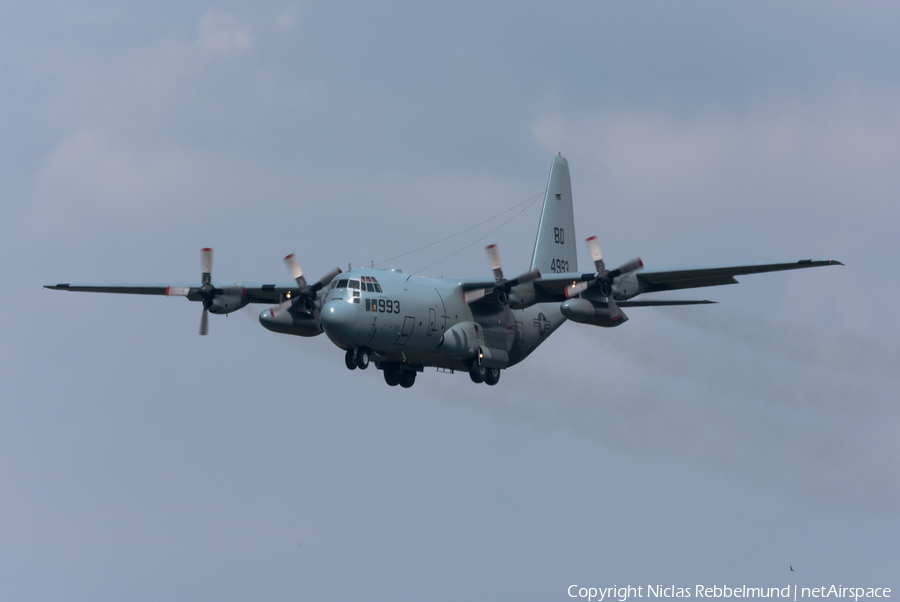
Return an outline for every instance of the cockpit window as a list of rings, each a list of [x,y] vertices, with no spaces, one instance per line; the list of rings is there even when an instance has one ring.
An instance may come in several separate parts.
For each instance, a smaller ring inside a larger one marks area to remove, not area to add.
[[[368,292],[375,292],[374,285],[370,282],[366,282],[365,284],[364,282],[365,290]]]
[[[338,281],[334,280],[330,283],[329,290],[330,290],[334,289],[336,286],[337,282]]]
[[[349,288],[354,289],[359,289],[359,284],[360,284],[358,280],[350,280],[349,283]]]
[[[346,288],[348,283],[348,279],[342,279],[338,281],[336,288]]]
[[[381,293],[383,292],[381,287],[380,284],[376,283],[374,284],[376,292]]]

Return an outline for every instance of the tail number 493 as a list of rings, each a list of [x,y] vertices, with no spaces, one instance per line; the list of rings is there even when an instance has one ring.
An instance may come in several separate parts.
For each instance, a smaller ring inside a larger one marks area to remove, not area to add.
[[[550,266],[551,271],[555,273],[565,273],[569,271],[569,265],[567,261],[558,259],[551,259]]]

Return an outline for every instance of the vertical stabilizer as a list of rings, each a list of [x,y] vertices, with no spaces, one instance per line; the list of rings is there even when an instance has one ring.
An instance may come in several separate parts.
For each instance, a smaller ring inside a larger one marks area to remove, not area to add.
[[[576,240],[570,178],[567,160],[559,154],[553,158],[531,265],[532,270],[536,269],[544,273],[574,272],[578,270],[577,261]]]

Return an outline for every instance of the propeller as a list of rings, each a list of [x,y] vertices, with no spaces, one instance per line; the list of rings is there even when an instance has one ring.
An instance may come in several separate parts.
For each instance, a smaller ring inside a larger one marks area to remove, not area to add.
[[[606,269],[599,243],[595,235],[585,240],[597,271],[597,277],[594,279],[576,283],[565,288],[567,298],[574,297],[591,287],[599,284],[601,294],[606,297],[610,297],[614,280],[620,276],[643,268],[643,264],[641,258],[635,258],[610,271]]]
[[[287,299],[276,307],[272,313],[273,317],[281,312],[295,307],[300,304],[306,312],[312,311],[315,307],[314,301],[317,297],[318,291],[329,284],[338,274],[342,273],[341,268],[335,268],[329,272],[318,281],[309,286],[294,253],[285,256],[284,261],[288,269],[300,288],[300,293]]]
[[[540,270],[534,270],[521,274],[512,280],[508,280],[503,277],[502,269],[498,250],[496,244],[491,244],[485,248],[493,273],[495,280],[495,285],[492,287],[464,292],[464,301],[467,303],[472,303],[481,299],[489,295],[496,294],[499,302],[504,305],[508,303],[508,296],[512,289],[521,284],[529,282],[541,277]]]
[[[202,300],[203,310],[199,334],[202,336],[206,336],[208,332],[208,311],[212,305],[216,292],[215,288],[211,282],[212,256],[213,252],[211,248],[203,248],[201,251],[201,286],[198,293]]]

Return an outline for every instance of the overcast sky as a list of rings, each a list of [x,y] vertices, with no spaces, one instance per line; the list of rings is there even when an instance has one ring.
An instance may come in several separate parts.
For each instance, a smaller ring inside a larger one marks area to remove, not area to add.
[[[0,250],[8,292],[0,320],[0,598],[11,600],[568,600],[568,585],[706,585],[900,587],[900,408],[898,232],[900,228],[900,8],[895,2],[457,2],[451,3],[113,2],[109,1],[4,3],[0,25]],[[528,269],[541,202],[508,211],[543,192],[552,156],[559,151],[570,161],[578,239],[597,234],[609,264],[639,256],[652,268],[820,258],[838,258],[847,266],[742,277],[740,285],[670,295],[720,301],[717,306],[628,309],[630,321],[616,330],[569,324],[492,388],[428,369],[410,390],[387,387],[377,370],[348,372],[330,341],[275,335],[257,324],[261,305],[210,321],[210,337],[199,337],[200,306],[182,300],[42,291],[47,282],[199,282],[199,248],[215,248],[213,278],[220,281],[290,281],[280,258],[294,251],[308,274],[389,259],[501,215],[441,244],[379,264],[429,276],[489,276],[483,246],[496,242],[510,274]]]

